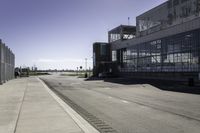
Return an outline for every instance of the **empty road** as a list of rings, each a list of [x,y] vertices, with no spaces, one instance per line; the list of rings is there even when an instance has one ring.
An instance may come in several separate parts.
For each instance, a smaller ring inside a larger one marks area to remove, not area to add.
[[[85,81],[82,79],[74,77],[53,75],[41,77],[48,85],[52,89],[64,99],[69,104],[86,119],[92,124],[98,128],[103,131],[107,130],[111,132],[126,133],[199,133],[200,129],[200,95],[165,91],[148,84],[140,84],[126,85],[100,81]]]

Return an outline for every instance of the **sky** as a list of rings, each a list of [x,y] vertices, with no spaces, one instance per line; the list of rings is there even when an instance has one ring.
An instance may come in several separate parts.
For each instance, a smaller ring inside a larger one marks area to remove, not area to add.
[[[124,24],[124,25],[128,24],[128,17],[130,17],[130,24],[135,26],[135,18],[146,11],[166,1],[167,0],[0,0],[0,39],[12,50],[15,55],[15,62],[16,66],[29,67],[35,66],[39,69],[75,69],[80,66],[85,67],[85,60],[87,57],[87,66],[92,68],[92,44],[95,42],[107,42],[107,32],[117,26]]]

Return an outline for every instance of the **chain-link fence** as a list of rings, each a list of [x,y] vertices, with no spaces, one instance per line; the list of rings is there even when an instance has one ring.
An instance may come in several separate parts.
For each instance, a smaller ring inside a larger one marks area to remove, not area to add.
[[[14,78],[15,61],[15,56],[11,50],[0,40],[0,84],[4,83],[9,80]]]

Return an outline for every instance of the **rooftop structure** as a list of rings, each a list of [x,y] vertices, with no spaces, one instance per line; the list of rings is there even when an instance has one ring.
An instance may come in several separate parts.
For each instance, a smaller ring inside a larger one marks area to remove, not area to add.
[[[125,25],[121,25],[113,29],[108,32],[108,41],[109,43],[112,42],[119,40],[124,41],[122,40],[127,40],[132,39],[136,37],[136,28],[135,26]]]

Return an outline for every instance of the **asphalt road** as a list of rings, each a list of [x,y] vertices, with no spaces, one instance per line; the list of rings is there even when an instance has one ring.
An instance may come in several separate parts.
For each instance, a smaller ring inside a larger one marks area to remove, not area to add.
[[[115,130],[120,133],[200,133],[200,95],[183,93],[166,91],[160,89],[155,87],[148,84],[144,84],[126,85],[107,82],[99,81],[85,81],[82,79],[74,77],[62,76],[48,76],[41,78],[44,80],[53,88],[57,91],[61,93],[82,108],[91,114],[111,127]]]

